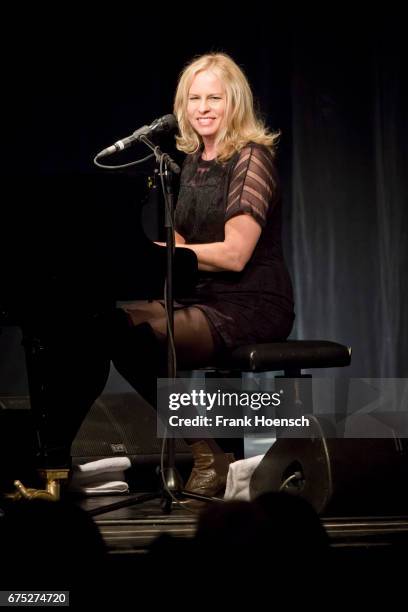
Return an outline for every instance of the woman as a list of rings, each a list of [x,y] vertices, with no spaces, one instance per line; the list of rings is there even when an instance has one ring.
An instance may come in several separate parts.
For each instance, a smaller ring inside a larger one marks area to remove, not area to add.
[[[229,56],[221,53],[203,55],[190,63],[181,74],[175,97],[174,111],[179,124],[178,149],[187,154],[181,176],[180,190],[175,213],[176,246],[193,250],[197,256],[200,275],[195,296],[178,302],[175,306],[174,328],[178,367],[183,370],[204,366],[239,345],[285,339],[290,333],[294,318],[291,282],[284,262],[281,241],[281,210],[278,181],[273,161],[273,149],[278,136],[268,132],[254,112],[252,94],[244,73]],[[148,400],[155,402],[156,375],[165,375],[166,316],[161,302],[129,304],[118,317],[123,319],[112,339],[114,347],[113,361],[118,370]],[[194,459],[193,471],[186,485],[187,490],[207,495],[219,495],[224,488],[230,460],[213,440],[189,440]]]

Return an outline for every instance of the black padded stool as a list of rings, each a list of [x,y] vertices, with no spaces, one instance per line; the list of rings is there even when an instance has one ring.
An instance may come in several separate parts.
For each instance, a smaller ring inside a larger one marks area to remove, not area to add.
[[[258,373],[283,371],[284,375],[280,378],[311,378],[311,374],[305,375],[301,371],[307,369],[341,367],[348,366],[351,361],[351,348],[335,342],[320,340],[289,340],[285,341],[246,345],[237,348],[227,357],[212,367],[202,368],[206,378],[220,378],[231,377],[248,373]],[[243,439],[235,438],[220,438],[216,440],[225,452],[232,452],[237,459],[244,457],[244,444]],[[298,403],[298,408],[307,404],[310,399]]]
[[[248,372],[257,373],[273,371],[284,371],[285,376],[293,378],[301,376],[304,369],[342,367],[350,365],[351,359],[351,348],[334,342],[321,340],[289,340],[289,341],[254,344],[242,346],[236,349],[222,362],[215,367],[205,369],[220,373],[220,377],[237,372]]]

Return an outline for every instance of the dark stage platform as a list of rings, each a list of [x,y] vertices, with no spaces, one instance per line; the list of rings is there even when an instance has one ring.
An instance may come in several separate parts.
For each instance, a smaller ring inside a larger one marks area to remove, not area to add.
[[[152,542],[159,534],[166,533],[178,538],[194,538],[198,515],[176,505],[170,515],[164,514],[157,499],[141,504],[112,511],[93,517],[111,554],[138,554],[146,552]],[[341,550],[365,551],[372,549],[392,550],[397,547],[408,547],[408,516],[360,517],[323,517],[321,519],[330,539],[331,545],[334,549]],[[99,496],[78,500],[78,505],[87,512],[121,500],[120,496]]]
[[[111,554],[136,554],[145,553],[154,539],[162,533],[169,534],[177,538],[193,538],[196,530],[197,514],[176,505],[170,515],[162,511],[159,499],[145,503],[116,510],[94,517],[94,521],[98,527]],[[80,507],[87,511],[92,511],[106,505],[120,501],[123,497],[115,496],[98,496],[81,500],[77,502]]]

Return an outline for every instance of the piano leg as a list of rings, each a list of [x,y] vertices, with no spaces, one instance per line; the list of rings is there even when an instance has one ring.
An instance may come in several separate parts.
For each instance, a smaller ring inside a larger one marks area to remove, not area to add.
[[[25,351],[31,404],[35,424],[37,444],[36,455],[37,468],[45,475],[44,470],[69,470],[71,465],[70,447],[89,409],[104,389],[109,373],[110,364],[108,347],[96,317],[84,317],[84,321],[78,321],[45,330],[40,334],[23,327],[23,343]],[[58,483],[52,483],[56,479],[51,475],[46,480],[46,487],[55,492],[58,488]],[[58,479],[65,480],[65,475]]]

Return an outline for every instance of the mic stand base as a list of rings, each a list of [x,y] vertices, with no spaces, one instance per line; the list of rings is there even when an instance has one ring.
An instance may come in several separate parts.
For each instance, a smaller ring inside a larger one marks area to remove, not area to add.
[[[160,506],[165,514],[170,514],[173,508],[173,504],[177,504],[164,488],[162,491],[158,491],[135,495],[130,496],[123,500],[106,505],[100,508],[96,508],[87,512],[91,516],[96,516],[100,515],[123,508],[141,504],[150,501],[161,500]],[[209,497],[183,490],[173,491],[171,492],[177,500],[186,499],[190,499],[199,501],[212,503],[216,502],[221,503],[225,503],[225,500],[214,497]]]

